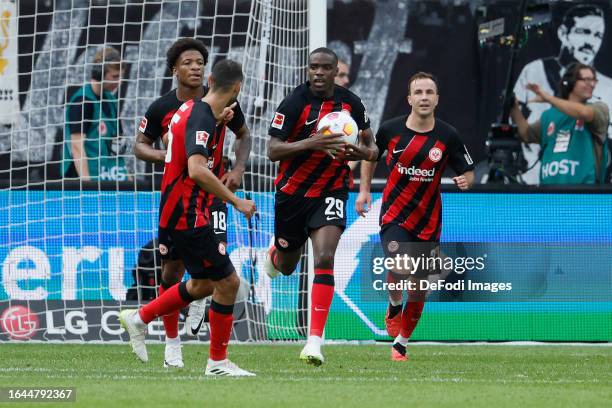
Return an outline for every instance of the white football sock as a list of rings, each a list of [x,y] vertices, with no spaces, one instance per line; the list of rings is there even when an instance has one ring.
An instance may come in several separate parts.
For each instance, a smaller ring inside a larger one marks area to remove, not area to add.
[[[405,346],[408,344],[409,340],[409,338],[404,337],[400,334],[395,338],[394,343],[398,343],[404,346]]]
[[[132,320],[135,325],[141,328],[146,326],[146,325],[142,320],[138,311],[133,315],[133,316]]]
[[[174,338],[169,338],[171,337],[166,336],[166,344],[168,345],[172,345],[177,346],[181,344],[180,337],[181,336],[177,336]]]
[[[390,296],[389,299],[389,303],[393,306],[398,306],[402,305],[403,301],[403,299],[401,298],[398,300],[393,300]]]
[[[315,346],[321,347],[322,343],[323,345],[323,341],[322,337],[318,336],[310,335],[308,338],[307,342],[310,344],[317,345]]]

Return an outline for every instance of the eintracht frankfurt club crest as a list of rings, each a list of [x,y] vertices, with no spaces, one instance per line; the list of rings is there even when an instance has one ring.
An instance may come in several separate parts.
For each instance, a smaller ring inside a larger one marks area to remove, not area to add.
[[[442,157],[442,150],[436,147],[432,147],[434,148],[431,148],[428,155],[431,161],[436,162],[440,161],[440,160]]]

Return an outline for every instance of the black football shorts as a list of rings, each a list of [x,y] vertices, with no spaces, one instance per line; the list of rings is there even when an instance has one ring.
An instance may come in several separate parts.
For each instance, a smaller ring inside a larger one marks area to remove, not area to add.
[[[169,230],[160,227],[158,230],[158,249],[160,253],[162,261],[175,261],[181,259],[177,251],[172,238]]]
[[[198,279],[209,279],[216,281],[223,279],[230,275],[234,272],[234,268],[224,246],[215,234],[211,225],[198,228],[185,230],[171,230],[170,234],[177,251],[191,277]]]
[[[214,232],[218,239],[222,242],[227,243],[227,234],[228,210],[227,206],[223,201],[216,197],[214,197],[211,207],[209,208],[210,214],[210,224],[212,225]]]
[[[311,231],[327,225],[336,225],[344,230],[346,223],[346,205],[349,194],[345,191],[334,191],[320,197],[312,198],[286,194],[280,191],[275,194],[275,245],[278,250],[288,252],[301,248],[309,236]]]
[[[399,255],[402,260],[401,266],[406,264],[403,260],[405,255],[414,259],[421,258],[420,264],[426,267],[415,270],[410,269],[406,270],[402,269],[393,270],[396,274],[403,275],[411,274],[417,277],[425,277],[431,274],[441,273],[438,267],[440,261],[434,261],[434,259],[439,258],[439,242],[435,241],[426,241],[419,239],[416,235],[396,224],[386,224],[381,227],[380,237],[385,257],[396,259]],[[408,265],[419,265],[414,262],[408,262]]]

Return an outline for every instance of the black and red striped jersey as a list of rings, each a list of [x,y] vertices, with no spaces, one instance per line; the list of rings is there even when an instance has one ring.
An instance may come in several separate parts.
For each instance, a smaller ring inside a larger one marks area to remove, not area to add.
[[[209,208],[215,195],[202,190],[194,180],[189,177],[188,170],[188,159],[191,155],[200,154],[208,158],[208,168],[217,175],[221,168],[222,140],[225,126],[217,126],[214,115],[209,105],[202,101],[190,100],[182,105],[175,113],[171,119],[168,133],[168,145],[162,182],[160,208],[159,224],[161,228],[177,230],[193,229],[207,225],[209,221]]]
[[[316,96],[309,88],[309,81],[294,89],[281,103],[277,109],[269,129],[269,135],[280,139],[288,143],[299,141],[307,138],[316,133],[318,121],[330,112],[345,110],[349,112],[361,130],[369,129],[370,125],[365,108],[360,98],[345,88],[335,85],[333,97],[326,99]],[[275,181],[276,189],[290,195],[301,195],[305,197],[318,197],[326,192],[338,190],[347,190],[350,182],[351,172],[345,160],[333,159],[323,151],[305,151],[291,158],[280,161],[279,171]]]
[[[437,241],[440,237],[442,216],[440,182],[447,163],[458,175],[473,169],[473,162],[456,129],[439,119],[435,119],[435,125],[431,131],[422,133],[413,131],[406,126],[407,115],[385,121],[376,134],[376,141],[379,151],[379,158],[387,151],[386,161],[390,174],[384,189],[380,218],[380,225],[395,224],[399,225],[420,239],[428,241]]]
[[[148,138],[154,142],[162,137],[166,132],[174,114],[183,103],[176,96],[176,90],[175,88],[157,99],[150,105],[145,115],[141,120],[138,130]],[[234,109],[234,116],[227,126],[232,132],[237,133],[245,123],[244,115],[239,104]],[[222,164],[219,177],[224,174],[225,170]],[[208,86],[203,86],[205,96],[209,90]]]

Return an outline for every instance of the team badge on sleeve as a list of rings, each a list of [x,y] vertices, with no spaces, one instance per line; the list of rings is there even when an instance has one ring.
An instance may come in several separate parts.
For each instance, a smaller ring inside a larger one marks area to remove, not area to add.
[[[143,117],[139,125],[139,128],[138,128],[140,132],[144,133],[146,129],[148,121],[146,117]]]
[[[273,120],[271,126],[278,129],[282,129],[284,123],[285,117],[285,115],[281,113],[277,112],[276,112]]]
[[[209,134],[208,132],[204,131],[196,131],[196,142],[195,140],[196,145],[206,146],[210,135]]]

